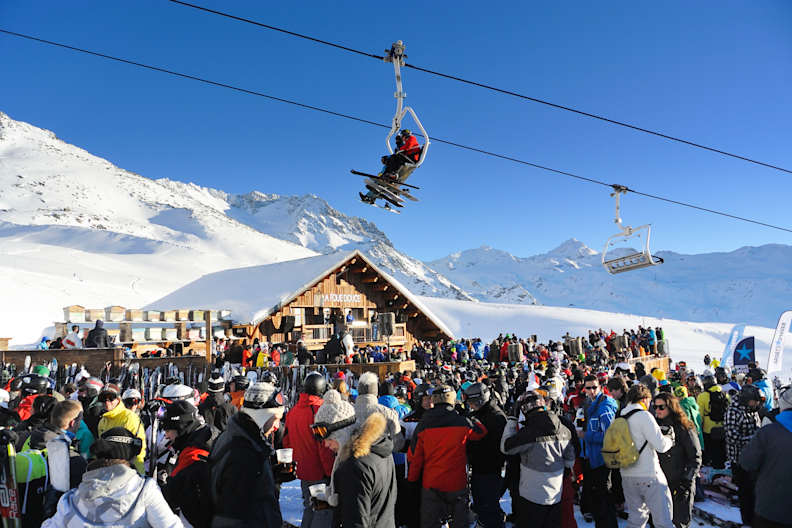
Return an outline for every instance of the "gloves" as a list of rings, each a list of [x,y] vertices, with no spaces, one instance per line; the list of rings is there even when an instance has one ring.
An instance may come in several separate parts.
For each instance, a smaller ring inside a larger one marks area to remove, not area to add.
[[[272,468],[274,477],[276,484],[280,484],[292,481],[296,479],[296,463],[275,463]]]

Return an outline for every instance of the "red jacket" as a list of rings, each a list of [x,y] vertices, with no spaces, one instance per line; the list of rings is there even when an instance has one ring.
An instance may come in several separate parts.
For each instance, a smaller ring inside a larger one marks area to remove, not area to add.
[[[466,461],[466,444],[468,440],[481,440],[487,433],[486,429],[479,421],[472,421],[456,413],[451,405],[441,404],[425,412],[414,433],[412,443],[408,451],[408,459],[409,465],[408,480],[412,482],[421,482],[423,488],[447,492],[463,490],[467,484]]]
[[[405,141],[403,145],[397,149],[405,154],[414,161],[418,161],[420,155],[421,147],[419,144],[417,139],[411,134]]]
[[[335,455],[330,449],[325,447],[314,437],[310,427],[314,422],[314,417],[323,400],[318,396],[302,393],[299,398],[297,403],[288,413],[286,419],[286,427],[283,440],[283,446],[293,448],[293,459],[297,464],[297,477],[302,480],[315,481],[331,476]]]
[[[19,404],[16,410],[19,416],[21,421],[28,420],[32,416],[33,412],[33,402],[40,394],[31,394],[22,399]]]

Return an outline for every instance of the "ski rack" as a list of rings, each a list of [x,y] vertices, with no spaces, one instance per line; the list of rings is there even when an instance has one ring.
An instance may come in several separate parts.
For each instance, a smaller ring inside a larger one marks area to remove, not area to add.
[[[411,167],[411,171],[421,166],[425,159],[430,143],[429,136],[415,112],[410,106],[404,106],[404,100],[406,97],[403,87],[401,72],[401,67],[405,65],[406,54],[404,52],[406,47],[401,40],[396,41],[389,50],[385,50],[384,61],[392,63],[394,68],[396,88],[394,96],[397,100],[396,111],[392,121],[392,126],[386,138],[386,143],[388,151],[392,155],[394,151],[390,143],[390,139],[396,134],[401,127],[402,120],[408,112],[416,123],[422,134],[425,139],[425,143],[423,147],[418,161],[414,163],[408,163]]]
[[[620,215],[620,198],[622,194],[626,194],[630,189],[625,186],[615,184],[611,187],[615,190],[609,195],[615,198],[615,222],[622,231],[608,238],[602,253],[602,264],[608,273],[616,274],[662,264],[664,259],[652,255],[649,248],[651,232],[651,224],[647,224],[634,228],[622,224],[622,219]],[[620,257],[606,258],[609,249],[613,244],[614,240],[621,239],[640,238],[645,232],[642,251],[632,253]]]

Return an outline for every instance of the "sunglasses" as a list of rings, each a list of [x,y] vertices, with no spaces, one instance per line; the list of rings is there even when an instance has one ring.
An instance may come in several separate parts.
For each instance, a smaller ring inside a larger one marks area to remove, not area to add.
[[[333,423],[319,422],[311,425],[311,430],[314,437],[320,441],[325,440],[331,433],[352,425],[355,423],[357,417],[353,416],[346,419]]]
[[[118,395],[113,393],[103,393],[98,395],[97,400],[102,403],[108,402],[109,401],[113,401],[118,398]]]
[[[594,390],[598,389],[598,386],[584,386],[584,389],[587,390]]]
[[[139,403],[139,400],[136,398],[129,398],[122,400],[122,401],[127,408],[133,407]]]
[[[667,408],[667,406],[665,405],[655,405],[655,409],[658,410],[666,410]]]

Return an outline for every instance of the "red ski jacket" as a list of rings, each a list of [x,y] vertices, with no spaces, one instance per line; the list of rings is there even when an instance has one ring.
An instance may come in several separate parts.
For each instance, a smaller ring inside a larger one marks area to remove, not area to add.
[[[331,476],[335,454],[328,448],[324,447],[313,435],[310,427],[314,422],[314,416],[324,400],[317,396],[303,393],[299,397],[297,404],[288,412],[286,419],[286,426],[283,441],[283,446],[293,448],[293,459],[297,464],[296,474],[299,479],[309,481],[316,481]]]
[[[421,147],[414,135],[410,135],[405,141],[403,145],[397,150],[404,153],[412,160],[417,162],[420,156]]]
[[[19,416],[21,421],[28,420],[32,416],[33,412],[33,402],[40,394],[31,394],[22,399],[19,404],[16,410]]]
[[[408,480],[412,482],[421,482],[423,488],[447,492],[463,490],[467,484],[466,461],[466,444],[468,440],[481,440],[487,433],[486,429],[479,421],[472,421],[456,413],[451,405],[441,404],[424,412],[422,419],[416,428],[411,445],[408,451],[408,461],[409,465]]]

